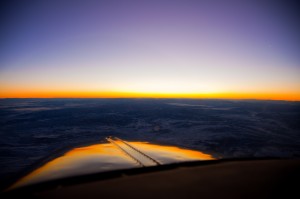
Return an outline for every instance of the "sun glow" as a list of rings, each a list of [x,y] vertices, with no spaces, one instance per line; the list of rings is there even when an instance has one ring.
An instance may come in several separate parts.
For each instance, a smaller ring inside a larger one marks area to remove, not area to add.
[[[281,100],[296,101],[300,101],[300,92],[296,93],[288,92],[283,93],[265,92],[254,93],[232,92],[178,92],[158,91],[160,92],[152,91],[148,92],[136,91],[37,91],[23,91],[19,91],[11,92],[0,92],[0,98],[180,98],[219,99],[246,99],[269,100]]]

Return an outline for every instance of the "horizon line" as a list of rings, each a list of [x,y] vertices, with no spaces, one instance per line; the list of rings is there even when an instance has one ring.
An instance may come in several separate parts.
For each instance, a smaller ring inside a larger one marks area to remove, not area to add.
[[[198,98],[180,97],[0,97],[0,100],[11,99],[180,99],[203,100],[227,100],[246,101],[277,101],[296,102],[300,102],[300,100],[296,100],[278,99],[266,99],[248,98]]]
[[[237,92],[225,92],[203,93],[181,93],[143,92],[137,92],[115,91],[102,91],[104,92],[88,91],[84,92],[84,91],[45,91],[41,92],[37,91],[20,92],[16,92],[4,93],[0,94],[0,99],[14,99],[21,98],[19,99],[32,98],[41,98],[39,99],[48,98],[74,98],[88,98],[92,99],[101,98],[111,99],[116,98],[122,99],[127,98],[134,98],[165,99],[169,98],[188,99],[207,99],[242,100],[268,100],[291,101],[300,101],[300,93],[294,93],[288,92],[284,93],[266,92],[251,92],[247,93]]]

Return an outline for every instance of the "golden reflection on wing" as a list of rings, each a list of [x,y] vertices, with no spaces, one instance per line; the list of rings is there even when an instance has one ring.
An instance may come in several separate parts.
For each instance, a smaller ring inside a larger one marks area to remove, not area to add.
[[[211,160],[216,159],[211,156],[211,155],[203,153],[199,151],[192,150],[180,148],[175,146],[156,145],[145,142],[130,142],[130,144],[138,148],[142,151],[144,151],[150,156],[164,164],[172,163],[174,162],[202,160]]]
[[[134,168],[145,166],[153,166],[161,164],[167,164],[177,162],[201,160],[213,160],[214,158],[210,155],[197,151],[185,149],[173,146],[167,146],[152,144],[145,142],[126,142],[117,138],[118,139],[111,139],[110,143],[90,145],[85,147],[75,148],[67,152],[63,155],[54,159],[35,170],[15,183],[10,189],[41,182],[69,177],[77,176],[121,169]],[[153,160],[151,164],[151,159]]]

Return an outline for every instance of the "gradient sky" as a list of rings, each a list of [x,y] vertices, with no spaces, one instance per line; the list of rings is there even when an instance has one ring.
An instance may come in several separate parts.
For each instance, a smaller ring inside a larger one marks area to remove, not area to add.
[[[254,1],[218,1],[174,0],[144,1],[124,0],[90,1],[86,0],[62,1],[28,0],[30,1],[9,1],[1,6],[0,61],[0,97],[169,97],[202,97],[235,98],[278,99],[300,100],[300,39],[298,5],[285,1]]]

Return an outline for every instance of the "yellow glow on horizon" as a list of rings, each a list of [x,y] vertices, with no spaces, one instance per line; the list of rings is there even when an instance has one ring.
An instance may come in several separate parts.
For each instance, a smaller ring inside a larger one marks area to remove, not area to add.
[[[250,93],[236,92],[217,92],[185,93],[161,92],[141,92],[119,91],[37,91],[23,91],[9,91],[0,93],[0,98],[175,98],[214,99],[246,99],[269,100],[279,100],[296,101],[300,101],[300,92],[284,92],[280,93],[268,92],[254,92]]]

